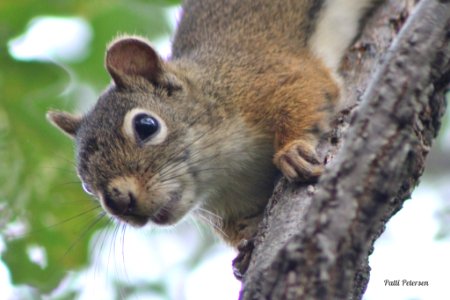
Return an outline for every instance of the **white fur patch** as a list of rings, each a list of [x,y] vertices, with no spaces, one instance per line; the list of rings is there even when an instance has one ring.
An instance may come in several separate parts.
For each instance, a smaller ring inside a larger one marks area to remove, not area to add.
[[[361,16],[374,0],[327,0],[319,18],[316,29],[310,41],[310,46],[314,54],[320,58],[332,71],[336,71],[346,50],[358,31],[359,23]]]

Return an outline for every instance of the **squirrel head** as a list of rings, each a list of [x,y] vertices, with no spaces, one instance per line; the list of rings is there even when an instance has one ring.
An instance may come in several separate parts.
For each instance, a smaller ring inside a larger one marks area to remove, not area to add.
[[[93,109],[84,116],[76,116],[63,112],[48,112],[47,119],[76,142],[77,171],[85,191],[98,199],[105,210],[122,221],[141,227],[150,220],[158,224],[172,224],[176,222],[197,205],[198,191],[196,184],[197,179],[195,160],[195,148],[201,139],[195,127],[207,126],[205,106],[199,106],[197,98],[201,98],[183,68],[162,60],[154,49],[143,39],[136,37],[129,37],[116,40],[109,47],[106,54],[106,68],[111,76],[113,83],[100,97]]]

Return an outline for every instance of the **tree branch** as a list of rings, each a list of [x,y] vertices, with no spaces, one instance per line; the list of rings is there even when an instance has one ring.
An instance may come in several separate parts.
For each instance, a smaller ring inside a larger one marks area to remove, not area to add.
[[[330,144],[326,143],[320,147],[329,163],[318,184],[307,186],[280,181],[268,207],[257,238],[249,269],[244,278],[241,299],[360,299],[368,282],[368,257],[372,250],[374,242],[384,229],[385,224],[401,207],[412,191],[423,171],[425,158],[438,131],[445,106],[444,92],[450,81],[450,1],[422,0],[409,19],[390,48],[381,67],[371,81],[360,106],[350,116],[350,111],[344,111],[339,119]],[[339,139],[345,133],[341,146]]]

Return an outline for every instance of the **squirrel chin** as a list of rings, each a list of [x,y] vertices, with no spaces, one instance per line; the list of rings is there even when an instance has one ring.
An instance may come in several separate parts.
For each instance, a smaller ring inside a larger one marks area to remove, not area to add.
[[[116,216],[117,219],[121,222],[123,222],[132,226],[135,227],[139,228],[145,226],[148,222],[149,218],[145,216],[135,215],[128,215],[126,216]]]

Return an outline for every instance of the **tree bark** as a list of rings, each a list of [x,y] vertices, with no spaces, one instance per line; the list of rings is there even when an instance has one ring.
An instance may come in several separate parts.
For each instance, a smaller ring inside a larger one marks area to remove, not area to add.
[[[360,40],[351,50],[343,65],[343,71],[348,98],[359,104],[342,111],[336,120],[331,136],[318,147],[327,166],[318,183],[309,185],[289,183],[285,179],[280,180],[270,201],[258,234],[249,267],[244,277],[240,299],[361,299],[369,279],[368,257],[373,250],[373,244],[383,231],[386,223],[402,206],[416,185],[424,169],[425,158],[440,127],[440,121],[445,109],[445,93],[450,81],[450,1],[423,0],[413,9],[413,1],[391,0],[373,16]]]

